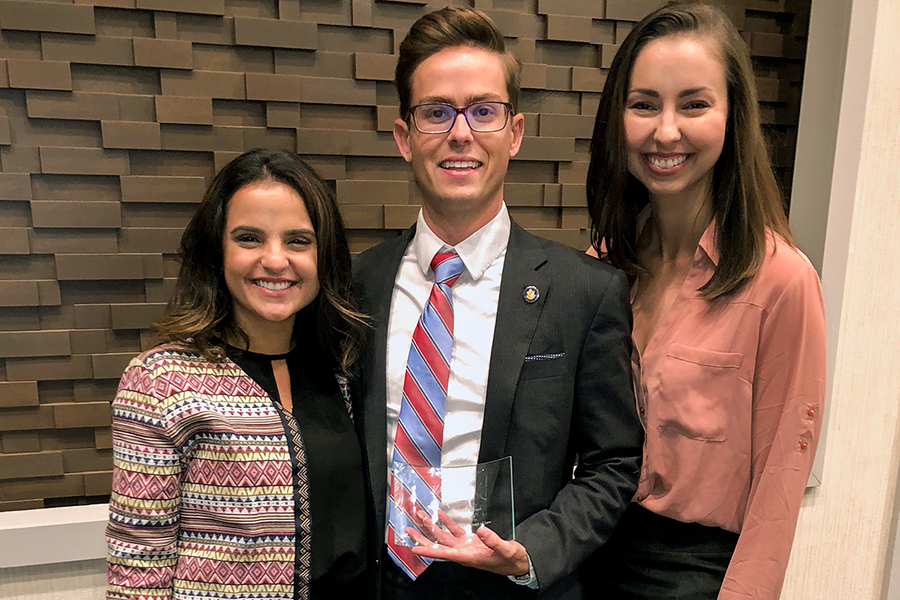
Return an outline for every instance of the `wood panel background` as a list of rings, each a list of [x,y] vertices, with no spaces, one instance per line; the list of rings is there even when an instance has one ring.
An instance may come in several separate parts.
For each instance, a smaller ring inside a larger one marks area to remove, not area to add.
[[[415,219],[420,196],[390,134],[398,105],[392,81],[396,49],[412,21],[447,2],[420,0],[0,0],[0,511],[106,501],[110,486],[111,460],[110,402],[123,369],[132,356],[153,342],[145,330],[161,314],[178,270],[175,254],[180,236],[212,174],[237,154],[259,145],[297,151],[334,184],[355,252],[406,229]],[[537,234],[579,247],[588,245],[584,185],[593,119],[606,70],[618,45],[636,21],[661,3],[657,0],[477,0],[468,3],[491,14],[524,64],[521,109],[526,115],[526,140],[509,169],[505,198],[516,221]],[[790,183],[810,0],[731,0],[721,2],[743,33],[754,55],[763,114],[782,183]]]

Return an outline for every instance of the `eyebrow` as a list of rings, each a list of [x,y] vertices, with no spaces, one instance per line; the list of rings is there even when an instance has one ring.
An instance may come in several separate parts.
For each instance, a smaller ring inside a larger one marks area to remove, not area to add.
[[[500,96],[498,94],[490,93],[485,93],[487,94],[475,95],[466,97],[464,101],[466,106],[479,102],[486,101],[502,101]],[[429,96],[420,100],[417,104],[447,104],[452,106],[456,106],[455,102],[450,98],[442,96]]]
[[[251,233],[260,235],[266,233],[261,229],[256,227],[244,225],[238,225],[230,231],[231,234],[240,233]],[[305,235],[310,235],[315,238],[315,231],[308,229],[293,229],[284,232],[286,236]]]
[[[660,93],[656,90],[644,88],[634,88],[628,93],[635,93],[656,98],[660,98]],[[694,95],[706,90],[711,89],[706,87],[699,87],[693,88],[686,89],[678,93],[678,98],[682,98]]]

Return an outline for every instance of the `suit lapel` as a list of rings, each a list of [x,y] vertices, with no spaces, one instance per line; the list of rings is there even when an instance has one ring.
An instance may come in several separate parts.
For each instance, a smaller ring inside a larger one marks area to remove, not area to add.
[[[501,458],[506,455],[506,443],[512,407],[520,372],[550,287],[551,280],[549,269],[544,268],[548,257],[533,237],[513,222],[504,265],[494,333],[487,387],[479,463]],[[526,302],[524,295],[528,286],[534,286],[539,292],[539,298],[532,303]]]
[[[376,506],[377,531],[384,531],[387,490],[386,406],[387,402],[386,385],[386,361],[390,311],[393,288],[403,255],[414,234],[415,226],[385,248],[379,259],[378,268],[364,275],[366,283],[366,296],[370,299],[368,305],[373,326],[368,332],[369,338],[367,360],[365,416],[364,428],[369,469],[372,479],[373,495]]]

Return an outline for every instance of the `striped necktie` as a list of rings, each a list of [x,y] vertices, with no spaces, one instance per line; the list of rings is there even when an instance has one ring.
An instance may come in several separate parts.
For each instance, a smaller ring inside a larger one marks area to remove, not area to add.
[[[392,464],[409,465],[402,476],[395,472],[391,475],[391,491],[387,540],[388,551],[395,563],[414,580],[433,560],[414,555],[408,547],[394,543],[395,533],[406,538],[405,530],[408,526],[418,529],[410,516],[414,510],[435,516],[441,503],[440,471],[446,395],[449,378],[454,322],[451,288],[464,268],[463,262],[453,249],[446,252],[438,252],[431,261],[431,267],[435,280],[426,306],[414,330],[408,358],[398,423],[396,430]]]

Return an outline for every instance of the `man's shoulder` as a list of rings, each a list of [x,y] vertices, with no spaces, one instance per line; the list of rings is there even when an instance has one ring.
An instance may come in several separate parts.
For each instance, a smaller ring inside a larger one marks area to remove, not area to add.
[[[353,261],[353,265],[354,277],[358,277],[363,271],[367,272],[374,267],[383,270],[386,266],[385,261],[399,256],[408,244],[411,238],[411,234],[408,229],[399,235],[388,239],[354,256]]]
[[[553,268],[553,274],[566,276],[566,278],[577,280],[598,281],[606,281],[623,275],[621,271],[602,261],[588,255],[582,250],[571,247],[549,239],[543,238],[529,232],[521,230],[529,244],[541,249],[546,255],[549,263]]]

